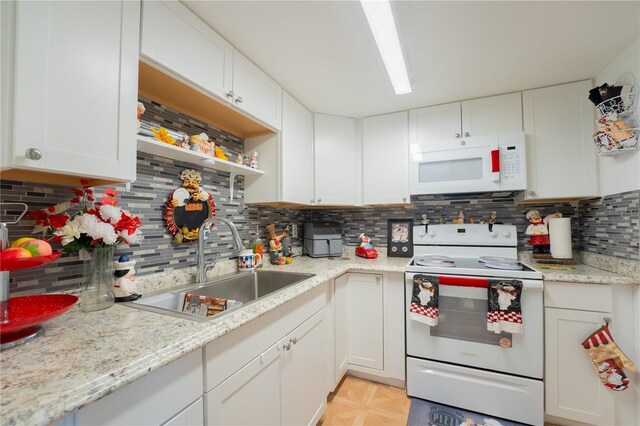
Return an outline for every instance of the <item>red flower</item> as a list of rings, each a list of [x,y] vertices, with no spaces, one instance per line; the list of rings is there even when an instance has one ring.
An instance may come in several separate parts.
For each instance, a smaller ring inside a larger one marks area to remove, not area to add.
[[[85,187],[89,185],[89,181],[86,179],[80,179],[80,183]]]
[[[70,199],[71,203],[75,204],[79,204],[80,201],[79,198],[75,197],[71,199],[71,201]]]
[[[83,196],[83,190],[79,189],[72,189],[72,192],[78,197]]]
[[[112,197],[117,197],[118,195],[114,189],[110,188],[106,188],[105,190],[105,194]]]
[[[53,215],[49,217],[49,220],[52,226],[56,229],[61,228],[65,225],[69,218],[67,215],[63,214],[59,214],[57,215]]]
[[[126,231],[128,235],[132,234],[142,225],[140,219],[137,217],[131,217],[123,213],[120,220],[113,226],[116,231]]]
[[[91,195],[93,194],[93,189],[91,188],[86,188],[85,191],[86,194]]]
[[[53,213],[55,213],[55,206],[50,206],[47,208],[48,212]]]
[[[89,202],[93,202],[95,200],[94,197],[90,196],[88,196],[87,199]]]
[[[60,243],[62,242],[63,238],[62,236],[53,236],[52,239],[53,242]]]
[[[117,204],[116,200],[106,195],[102,197],[102,204],[110,205],[114,206]]]

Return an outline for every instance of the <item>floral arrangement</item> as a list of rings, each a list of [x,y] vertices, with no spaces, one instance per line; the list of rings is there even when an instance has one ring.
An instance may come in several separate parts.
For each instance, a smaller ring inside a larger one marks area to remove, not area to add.
[[[49,231],[53,232],[52,241],[61,243],[64,252],[71,253],[80,251],[84,249],[90,251],[96,247],[115,246],[121,243],[129,245],[142,241],[141,223],[140,219],[117,206],[117,199],[118,195],[114,189],[107,188],[100,201],[95,201],[93,189],[89,186],[87,180],[81,179],[82,188],[71,189],[75,195],[70,201],[51,206],[45,209],[29,212],[28,217],[35,220],[34,234],[42,232],[43,236]],[[79,211],[74,214],[67,213],[75,206],[79,206]]]

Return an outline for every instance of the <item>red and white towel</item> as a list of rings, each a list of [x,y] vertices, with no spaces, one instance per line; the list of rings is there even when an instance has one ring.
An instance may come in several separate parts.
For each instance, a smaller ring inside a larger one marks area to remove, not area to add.
[[[412,297],[409,312],[410,319],[424,323],[431,326],[438,326],[438,315],[439,317],[438,303],[439,285],[437,277],[418,274],[413,277],[413,284]]]
[[[523,320],[521,308],[521,298],[523,286],[521,281],[515,280],[489,280],[488,285],[488,301],[487,324],[487,329],[497,334],[503,332],[518,334],[523,333]]]

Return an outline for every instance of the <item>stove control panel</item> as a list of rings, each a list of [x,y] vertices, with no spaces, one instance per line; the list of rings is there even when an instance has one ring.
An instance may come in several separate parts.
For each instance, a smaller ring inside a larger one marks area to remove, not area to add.
[[[414,245],[444,245],[487,246],[517,246],[517,228],[513,225],[465,224],[448,224],[426,225],[418,224],[414,226]]]

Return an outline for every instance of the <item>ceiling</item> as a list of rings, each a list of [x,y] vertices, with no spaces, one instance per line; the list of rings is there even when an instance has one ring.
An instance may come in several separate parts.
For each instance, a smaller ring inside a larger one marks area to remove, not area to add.
[[[312,111],[351,117],[361,117],[569,82],[593,77],[640,35],[640,2],[597,1],[593,2],[542,2],[514,1],[506,2],[464,1],[393,1],[392,5],[414,92],[404,95],[395,95],[362,10],[359,1],[182,1],[185,5],[279,83],[294,97]]]

